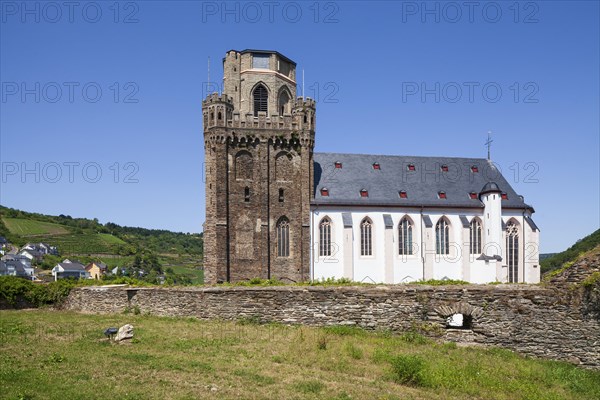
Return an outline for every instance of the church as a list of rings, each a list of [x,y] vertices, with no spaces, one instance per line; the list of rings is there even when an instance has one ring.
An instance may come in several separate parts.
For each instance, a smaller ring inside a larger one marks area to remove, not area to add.
[[[532,218],[534,210],[510,185],[489,159],[392,155],[315,153],[316,105],[315,100],[296,96],[296,63],[277,51],[249,50],[229,50],[223,60],[223,92],[209,95],[202,102],[205,154],[206,220],[204,226],[204,266],[206,283],[233,282],[258,278],[296,282],[334,278],[344,278],[358,282],[395,284],[434,279],[462,280],[474,283],[538,283],[540,279],[539,252],[539,230]]]

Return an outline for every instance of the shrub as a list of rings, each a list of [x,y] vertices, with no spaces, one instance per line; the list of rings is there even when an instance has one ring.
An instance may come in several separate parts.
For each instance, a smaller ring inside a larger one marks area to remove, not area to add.
[[[425,366],[424,361],[420,357],[412,355],[399,355],[391,358],[390,361],[394,381],[400,384],[415,386],[422,386],[424,382],[424,368]]]
[[[585,287],[590,288],[600,283],[600,272],[594,272],[584,279],[581,283],[581,285]]]
[[[310,282],[309,285],[312,286],[336,286],[359,285],[365,285],[359,282],[355,282],[347,278],[340,278],[336,279],[336,278],[331,277],[329,278],[317,279]]]
[[[24,280],[24,279],[11,276],[2,276],[0,279],[0,298],[4,298],[9,304],[14,305],[16,304],[18,298],[25,298],[27,293],[28,293],[32,290],[33,284],[29,281]]]
[[[18,299],[24,300],[34,306],[38,307],[51,304],[59,304],[67,298],[72,288],[79,286],[84,286],[96,284],[93,280],[83,280],[63,279],[46,284],[37,284],[18,277],[10,276],[4,276],[0,278],[0,298],[4,298],[11,305],[16,305]]]
[[[467,285],[471,283],[461,280],[439,280],[432,279],[428,280],[411,282],[411,284],[429,285],[434,286],[456,285]]]

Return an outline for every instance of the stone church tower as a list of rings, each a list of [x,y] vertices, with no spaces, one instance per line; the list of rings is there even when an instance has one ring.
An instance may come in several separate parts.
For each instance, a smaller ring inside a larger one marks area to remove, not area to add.
[[[310,251],[310,202],[313,195],[313,153],[315,134],[315,101],[296,97],[296,63],[276,51],[250,50],[238,51],[230,50],[223,60],[224,77],[223,94],[211,94],[202,102],[205,151],[206,222],[204,228],[204,263],[206,283],[231,282],[254,278],[274,278],[286,281],[303,281],[309,279]]]

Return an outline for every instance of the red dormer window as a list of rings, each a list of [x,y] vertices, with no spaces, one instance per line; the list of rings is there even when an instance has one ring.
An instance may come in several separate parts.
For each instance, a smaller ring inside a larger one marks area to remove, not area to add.
[[[414,164],[408,164],[407,168],[409,172],[410,171],[415,171],[416,169]]]
[[[439,193],[438,191],[438,197],[441,199],[446,199],[447,197],[445,192],[444,191],[440,191]]]
[[[501,193],[501,199],[504,200],[508,200],[508,198],[507,193],[503,193],[505,192]]]
[[[441,171],[444,172],[448,172],[448,166],[446,165],[442,165],[441,167]]]
[[[342,169],[342,163],[338,161],[336,161],[335,164],[335,168],[338,169]]]
[[[380,170],[380,164],[376,162],[377,163],[373,163],[373,169],[376,170]]]
[[[363,188],[360,192],[360,196],[364,198],[368,197],[368,190],[364,189]]]
[[[471,199],[477,199],[477,197],[478,197],[476,192],[470,192],[469,195]]]
[[[407,192],[405,191],[399,191],[399,197],[402,198],[407,198]]]
[[[328,197],[329,195],[329,190],[326,188],[321,188],[320,192],[321,194],[321,196]]]
[[[478,172],[478,167],[477,165],[473,165],[472,167],[471,165],[471,171],[474,173],[478,173],[479,171]]]

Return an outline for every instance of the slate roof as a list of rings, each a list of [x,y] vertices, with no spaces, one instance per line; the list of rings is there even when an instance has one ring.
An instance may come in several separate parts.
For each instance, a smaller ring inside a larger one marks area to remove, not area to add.
[[[508,199],[502,201],[502,208],[523,209],[534,209],[522,200],[490,160],[480,158],[428,157],[331,153],[314,153],[314,178],[315,188],[314,205],[346,205],[350,206],[365,205],[377,206],[450,207],[483,208],[478,195],[476,199],[470,199],[470,192],[479,194],[489,182],[494,182],[501,191],[507,194]],[[321,188],[327,188],[330,196],[322,196]],[[360,192],[363,188],[368,191],[368,197],[361,197]],[[401,198],[398,191],[406,191],[406,198]],[[445,192],[446,199],[438,198],[441,191]],[[343,168],[335,168],[335,162],[340,162]],[[477,166],[478,173],[472,171],[471,166]],[[379,170],[373,167],[374,162],[379,164]],[[414,165],[414,172],[409,169],[410,165]],[[443,166],[447,166],[447,171],[443,171]]]
[[[44,257],[42,256],[45,255],[41,252],[36,250],[24,249],[19,252],[19,254],[28,253],[32,256],[36,258]]]
[[[17,277],[29,277],[25,269],[25,267],[21,262],[14,260],[8,260],[6,261],[0,261],[0,273],[3,274],[9,273],[8,272],[9,267],[15,268],[14,269]]]
[[[12,260],[16,260],[30,262],[29,258],[21,254],[7,254],[3,256],[2,255],[1,260],[5,261]]]
[[[77,262],[72,262],[66,263],[62,262],[64,263],[60,263],[57,265],[61,267],[66,271],[85,271],[85,266]]]

